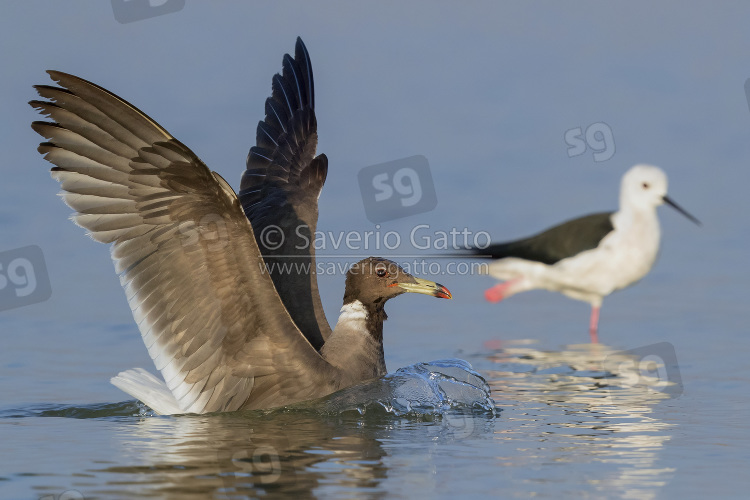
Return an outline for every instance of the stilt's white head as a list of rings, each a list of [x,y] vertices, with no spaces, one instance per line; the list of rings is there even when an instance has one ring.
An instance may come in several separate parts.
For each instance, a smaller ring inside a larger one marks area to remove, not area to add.
[[[659,167],[641,164],[633,167],[623,176],[621,185],[620,204],[621,209],[625,208],[638,211],[651,210],[664,203],[668,204],[696,224],[700,225],[699,221],[667,196],[667,176]]]
[[[627,206],[639,210],[645,210],[654,208],[662,204],[667,193],[667,176],[660,168],[653,166],[640,164],[633,167],[623,176],[621,186],[620,203],[621,207]]]

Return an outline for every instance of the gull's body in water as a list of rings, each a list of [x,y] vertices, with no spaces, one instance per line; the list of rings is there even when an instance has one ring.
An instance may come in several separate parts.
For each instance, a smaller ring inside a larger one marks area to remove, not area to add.
[[[76,212],[72,218],[97,241],[111,244],[112,258],[148,351],[164,381],[141,369],[129,370],[113,378],[113,383],[161,414],[214,412],[276,407],[321,396],[386,373],[382,340],[385,301],[411,291],[451,299],[450,293],[441,285],[409,275],[391,261],[371,257],[356,263],[347,274],[342,314],[333,330],[324,318],[317,287],[313,247],[299,248],[293,235],[314,234],[317,217],[317,200],[327,174],[327,157],[315,155],[317,141],[312,70],[305,45],[298,39],[294,58],[285,55],[283,74],[273,77],[273,94],[266,102],[266,119],[258,124],[257,145],[251,149],[239,195],[189,149],[149,117],[113,93],[78,77],[52,70],[48,73],[60,86],[36,86],[44,100],[30,103],[53,122],[34,122],[33,129],[47,139],[38,149],[53,165],[52,176],[61,183],[63,200]],[[288,244],[279,248],[260,245],[263,230],[272,226],[283,232]],[[297,262],[313,272],[286,275],[272,263]]]
[[[638,165],[631,168],[622,178],[619,211],[598,213],[571,220],[528,238],[510,242],[492,244],[485,248],[470,249],[474,255],[490,257],[495,260],[489,267],[489,275],[505,281],[487,290],[484,295],[488,301],[497,302],[521,292],[536,289],[544,289],[561,293],[571,298],[587,302],[592,306],[589,330],[592,343],[598,342],[598,329],[599,311],[603,298],[615,291],[636,283],[650,271],[657,257],[660,241],[660,228],[656,210],[659,205],[667,203],[698,224],[696,219],[672,201],[667,195],[667,177],[661,169],[646,165]]]

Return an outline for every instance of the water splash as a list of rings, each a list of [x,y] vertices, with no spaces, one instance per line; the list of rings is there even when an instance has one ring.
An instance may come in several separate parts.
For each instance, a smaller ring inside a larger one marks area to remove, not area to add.
[[[399,416],[410,414],[438,414],[451,410],[468,410],[495,414],[495,405],[490,396],[490,388],[484,378],[476,372],[468,362],[458,359],[443,359],[424,363],[419,363],[402,368],[393,373],[334,393],[313,403],[313,405],[327,412],[340,413],[355,410],[361,414],[373,410],[384,410],[389,413]]]

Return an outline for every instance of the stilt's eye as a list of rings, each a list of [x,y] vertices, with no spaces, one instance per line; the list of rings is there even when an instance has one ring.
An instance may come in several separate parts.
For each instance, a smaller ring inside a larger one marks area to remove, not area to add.
[[[644,189],[649,189],[650,185],[648,182],[644,182],[643,181],[642,186]]]
[[[383,277],[387,276],[387,274],[388,274],[386,269],[382,267],[380,267],[375,270],[377,276],[382,278]]]

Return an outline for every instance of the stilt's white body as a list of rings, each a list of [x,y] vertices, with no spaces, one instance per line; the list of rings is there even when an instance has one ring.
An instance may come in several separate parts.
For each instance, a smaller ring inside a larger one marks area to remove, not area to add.
[[[562,260],[552,265],[515,258],[501,259],[489,266],[489,274],[501,280],[517,280],[505,290],[504,297],[534,289],[543,289],[561,293],[571,298],[587,302],[596,308],[601,305],[603,297],[615,291],[626,287],[640,280],[650,271],[657,257],[660,240],[660,229],[655,207],[650,210],[621,210],[612,217],[614,230],[602,240],[598,247]]]

